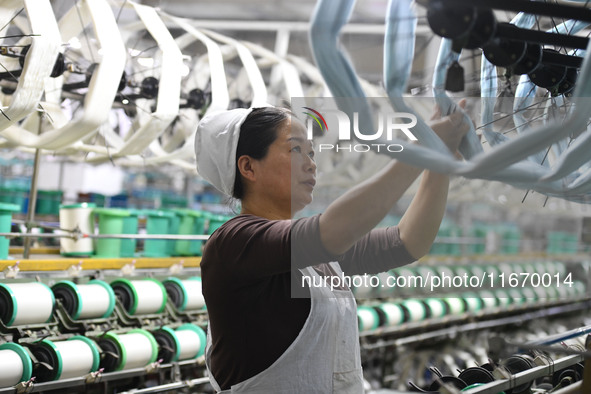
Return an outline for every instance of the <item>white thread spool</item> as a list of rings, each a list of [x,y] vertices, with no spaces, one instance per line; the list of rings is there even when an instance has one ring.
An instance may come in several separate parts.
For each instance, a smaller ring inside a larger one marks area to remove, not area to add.
[[[167,294],[163,284],[153,278],[148,278],[137,280],[129,280],[122,278],[111,282],[111,286],[114,290],[115,294],[121,301],[125,308],[131,315],[140,314],[146,314],[159,313],[164,310],[167,299]]]
[[[71,230],[78,228],[85,234],[94,234],[94,218],[92,213],[96,205],[92,203],[78,203],[80,204],[64,205],[60,206],[59,214],[60,228]],[[60,238],[60,245],[61,253],[68,256],[86,256],[94,253],[93,238],[81,238],[77,240],[66,238]]]
[[[510,305],[512,301],[511,297],[507,293],[506,291],[501,289],[497,289],[494,293],[499,301],[499,307],[506,307]]]
[[[178,337],[175,331],[169,327],[164,326],[156,330],[151,331],[151,333],[154,337],[158,345],[158,352],[157,359],[162,361],[164,363],[169,363],[178,360],[180,355],[181,349],[181,345],[178,339]]]
[[[415,322],[423,320],[426,318],[426,309],[424,304],[417,300],[409,299],[410,300],[405,300],[400,303],[401,306],[405,307],[408,312],[408,322]]]
[[[537,295],[535,292],[533,288],[527,287],[521,289],[522,294],[525,298],[524,300],[527,304],[531,304],[537,301]]]
[[[442,300],[447,303],[450,315],[459,315],[465,312],[465,305],[463,299],[458,297],[447,297]]]
[[[87,375],[88,373],[97,371],[99,366],[100,357],[98,349],[95,343],[91,339],[81,336],[76,336],[67,340],[53,343],[60,355],[62,362],[61,372],[57,375],[56,380],[61,379],[65,379]]]
[[[383,312],[386,316],[386,324],[389,326],[396,326],[404,322],[404,312],[402,308],[398,304],[394,303],[384,303],[378,306]]]
[[[39,324],[48,322],[51,318],[55,301],[53,293],[47,285],[39,282],[32,282],[30,283],[0,283],[0,319],[8,326],[13,326],[31,324]]]
[[[385,302],[375,307],[380,309],[384,314],[386,318],[385,325],[388,326],[395,326],[403,323],[405,318],[404,311],[402,307],[396,303],[390,302]]]
[[[98,280],[92,280],[85,284],[76,284],[70,281],[61,281],[52,286],[52,290],[56,298],[60,299],[63,305],[73,319],[105,318],[111,315],[114,309],[115,303],[115,295],[112,288],[105,282]]]
[[[32,372],[32,364],[30,356],[23,347],[15,343],[5,343],[0,345],[0,388],[13,386],[23,381],[27,381],[31,378]]]
[[[99,338],[99,345],[104,350],[114,351],[118,355],[118,359],[105,358],[102,365],[108,371],[115,371],[143,367],[157,360],[158,346],[156,341],[152,334],[145,330],[141,329],[133,329],[124,334],[119,335],[111,332],[109,332]]]
[[[423,301],[427,304],[431,312],[431,318],[440,318],[446,315],[446,307],[444,303],[441,299],[437,298],[428,298]]]
[[[465,302],[467,307],[467,311],[473,313],[477,312],[481,310],[483,306],[483,302],[482,301],[478,296],[478,295],[474,293],[469,292],[463,294],[463,298]]]
[[[180,350],[178,360],[185,360],[197,358],[204,354],[206,342],[206,335],[203,329],[194,324],[188,323],[183,325],[182,325],[175,330],[180,346]]]
[[[358,319],[359,331],[363,331],[375,329],[379,326],[379,317],[376,311],[372,307],[364,306],[357,306],[357,315]]]
[[[488,310],[496,308],[498,305],[498,301],[494,293],[490,291],[486,290],[479,292],[481,298],[483,302],[483,309]]]
[[[167,279],[162,282],[166,290],[168,296],[179,311],[192,311],[202,309],[205,305],[205,301],[202,292],[202,283],[200,277],[193,277],[186,279],[180,279],[172,277]]]

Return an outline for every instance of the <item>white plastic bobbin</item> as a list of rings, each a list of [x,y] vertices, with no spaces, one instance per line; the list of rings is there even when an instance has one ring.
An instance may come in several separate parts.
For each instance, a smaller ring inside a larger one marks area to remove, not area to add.
[[[408,322],[414,322],[421,321],[425,319],[427,314],[425,305],[418,300],[413,299],[405,300],[399,304],[404,307],[408,312]]]
[[[76,284],[70,281],[61,281],[52,286],[52,290],[56,298],[59,299],[66,310],[73,319],[105,318],[110,316],[114,310],[115,302],[115,295],[112,288],[106,282],[98,280],[92,280],[85,284]]]
[[[15,326],[29,324],[39,324],[49,322],[52,315],[55,301],[54,296],[51,290],[47,285],[37,282],[29,283],[0,283],[0,318],[6,326]]]
[[[202,292],[202,283],[200,277],[193,277],[186,279],[181,279],[172,277],[163,281],[162,283],[166,290],[169,299],[170,299],[179,311],[193,311],[201,309],[205,306],[205,301]]]
[[[0,345],[0,388],[13,386],[23,381],[27,381],[31,378],[32,372],[32,363],[29,353],[21,346],[15,343],[5,343]]]
[[[159,313],[164,310],[167,300],[167,293],[162,283],[154,279],[150,278],[135,280],[131,280],[120,278],[110,283],[116,295],[130,315]]]
[[[175,331],[180,346],[180,350],[178,360],[184,360],[193,359],[201,356],[205,353],[206,339],[206,335],[203,329],[195,324],[188,323],[178,327]]]
[[[383,303],[377,307],[382,310],[386,316],[387,321],[385,322],[389,326],[396,326],[402,324],[404,321],[404,312],[401,306],[395,303]]]
[[[357,306],[357,315],[358,319],[359,331],[363,331],[375,329],[379,326],[379,317],[376,311],[372,307],[366,306]]]
[[[55,379],[65,379],[87,375],[88,373],[97,371],[99,366],[100,356],[96,343],[92,340],[83,336],[75,336],[65,341],[53,342],[61,357],[62,363],[61,373]]]
[[[152,334],[145,330],[141,329],[133,329],[124,334],[117,334],[108,332],[99,338],[99,345],[104,351],[108,350],[116,354],[117,358],[111,357],[105,357],[102,361],[101,367],[104,367],[107,372],[143,367],[157,360],[158,346],[156,341]]]

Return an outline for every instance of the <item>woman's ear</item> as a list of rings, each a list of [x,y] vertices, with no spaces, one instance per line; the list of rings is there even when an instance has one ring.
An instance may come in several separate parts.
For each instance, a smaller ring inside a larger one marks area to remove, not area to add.
[[[253,164],[254,164],[254,159],[247,155],[243,155],[238,158],[237,165],[239,173],[241,174],[243,178],[249,181],[253,181],[256,179],[255,172]]]

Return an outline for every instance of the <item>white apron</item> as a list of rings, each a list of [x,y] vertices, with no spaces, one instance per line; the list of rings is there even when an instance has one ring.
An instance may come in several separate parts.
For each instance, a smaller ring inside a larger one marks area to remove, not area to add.
[[[212,385],[217,392],[225,393],[288,394],[326,394],[330,393],[347,394],[362,394],[364,390],[360,355],[356,303],[351,290],[337,290],[331,291],[329,287],[316,287],[310,286],[311,310],[303,327],[294,341],[280,357],[268,368],[256,375],[231,387],[231,389],[222,391],[210,371],[211,341],[211,333],[208,327],[206,355],[206,363]],[[315,269],[308,267],[300,271],[306,276],[321,277]],[[338,263],[329,263],[339,277],[342,273]]]

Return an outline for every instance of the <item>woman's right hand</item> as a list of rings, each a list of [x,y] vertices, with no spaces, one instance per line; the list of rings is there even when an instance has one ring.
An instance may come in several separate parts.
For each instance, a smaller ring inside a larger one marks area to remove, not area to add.
[[[466,121],[462,111],[457,111],[449,115],[441,117],[441,110],[437,107],[428,124],[447,146],[451,152],[455,154],[459,146],[462,139],[470,129],[470,124]],[[466,103],[466,99],[461,99],[458,104],[464,110]]]

